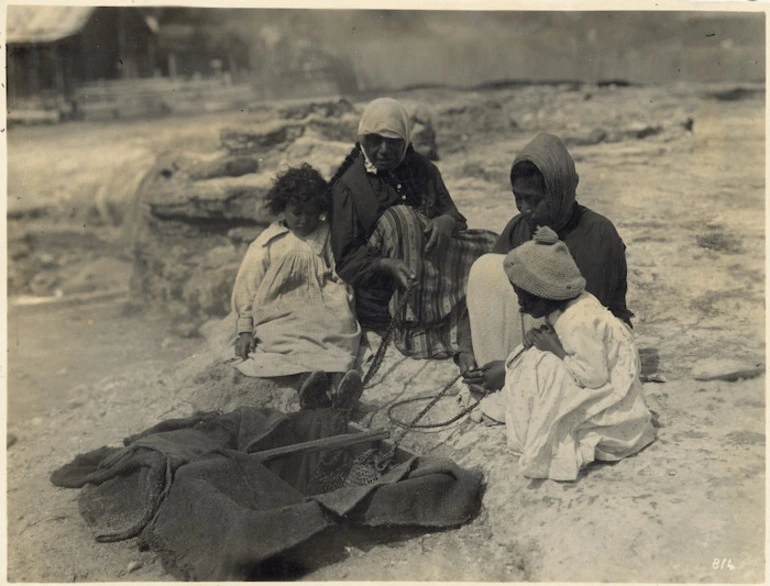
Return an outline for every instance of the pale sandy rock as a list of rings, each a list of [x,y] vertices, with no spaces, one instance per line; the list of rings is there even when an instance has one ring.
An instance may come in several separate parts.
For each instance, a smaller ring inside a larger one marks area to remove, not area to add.
[[[245,155],[235,156],[223,151],[215,151],[211,153],[179,152],[170,152],[165,155],[165,159],[158,162],[163,165],[165,173],[182,173],[192,180],[211,179],[221,177],[237,177],[256,172],[259,168],[259,159],[254,156]]]
[[[217,410],[224,412],[233,411],[240,407],[252,407],[257,408],[272,407],[286,412],[295,411],[299,408],[298,396],[295,388],[298,377],[283,377],[271,379],[248,378],[233,367],[216,359],[202,368],[198,365],[197,373],[185,380],[185,384],[177,389],[174,395],[175,401],[188,406],[191,412]]]
[[[239,246],[253,242],[264,229],[260,226],[240,226],[242,227],[233,228],[227,232],[227,237],[234,245]]]
[[[267,172],[236,177],[226,177],[201,181],[187,182],[169,181],[165,183],[159,182],[146,201],[153,215],[162,219],[179,219],[185,221],[217,220],[250,221],[255,223],[268,224],[273,217],[264,209],[263,201],[272,184],[272,177]]]
[[[303,121],[307,130],[306,134],[310,135],[333,142],[342,142],[352,144],[356,141],[357,131],[360,119],[360,114],[354,113],[348,113],[338,118],[327,118],[313,114]]]
[[[225,316],[230,310],[230,298],[240,262],[230,262],[224,265],[213,267],[202,267],[193,271],[184,285],[182,298],[187,306],[195,315],[210,316]]]
[[[353,142],[347,143],[320,139],[312,136],[306,135],[296,141],[284,151],[282,158],[279,164],[279,169],[288,166],[298,166],[304,163],[308,163],[322,174],[325,179],[329,180],[342,163],[353,147]]]
[[[85,293],[101,290],[123,290],[128,291],[131,261],[125,259],[121,259],[108,256],[73,264],[67,267],[66,276],[63,275],[60,289],[64,294]]]
[[[151,305],[167,305],[173,301],[187,304],[190,322],[210,313],[221,315],[229,302],[230,288],[248,242],[237,241],[235,247],[227,234],[233,229],[248,228],[255,237],[275,218],[264,207],[264,196],[273,184],[271,175],[264,172],[196,181],[181,172],[168,177],[163,173],[165,166],[161,162],[149,172],[136,197],[136,211],[133,229],[132,248],[134,263],[131,287],[136,296]],[[206,263],[213,253],[217,258]]]
[[[330,117],[339,118],[346,114],[354,111],[354,106],[351,101],[344,97],[340,97],[335,99],[321,100],[283,100],[277,111],[280,117],[286,119],[304,119],[311,115],[319,115],[325,117]]]
[[[715,380],[732,381],[743,379],[754,378],[764,373],[764,365],[758,362],[739,360],[729,358],[716,357],[701,360],[692,365],[692,377],[696,380],[706,381]]]
[[[275,120],[270,120],[265,122],[256,123],[247,127],[237,128],[224,128],[220,134],[220,140],[223,147],[233,154],[262,153],[281,147],[292,142],[304,134],[305,130],[305,125],[297,121]]]

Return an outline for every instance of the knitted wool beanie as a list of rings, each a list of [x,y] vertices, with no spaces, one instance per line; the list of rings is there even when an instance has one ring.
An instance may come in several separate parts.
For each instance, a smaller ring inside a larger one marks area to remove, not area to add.
[[[553,230],[547,227],[539,227],[536,231],[533,239],[511,250],[506,256],[503,262],[504,269],[511,283],[539,297],[554,300],[563,300],[575,298],[584,290],[586,284],[565,243],[561,241]]]

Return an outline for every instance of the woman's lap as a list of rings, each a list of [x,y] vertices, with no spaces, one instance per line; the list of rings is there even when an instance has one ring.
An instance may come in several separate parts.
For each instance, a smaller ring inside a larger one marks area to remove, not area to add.
[[[399,205],[388,209],[382,215],[369,242],[369,248],[379,255],[403,260],[418,276],[419,285],[407,303],[404,316],[397,316],[403,322],[396,332],[395,343],[403,353],[419,358],[451,356],[457,350],[457,329],[464,310],[468,273],[473,262],[492,247],[497,235],[484,230],[469,230],[453,235],[447,247],[430,255],[424,254],[425,238],[424,231],[428,224],[427,218],[412,208]],[[376,303],[389,299],[389,315],[393,316],[399,305],[403,291],[392,289],[384,291],[359,291],[357,296],[365,302],[357,310],[360,319],[376,315]]]
[[[519,311],[518,299],[503,269],[502,263],[505,255],[489,253],[482,256],[474,262],[469,275],[467,289],[467,304],[471,327],[474,355],[478,364],[483,365],[489,362],[505,360],[522,341],[522,319],[526,330],[541,325],[544,320],[537,320]]]

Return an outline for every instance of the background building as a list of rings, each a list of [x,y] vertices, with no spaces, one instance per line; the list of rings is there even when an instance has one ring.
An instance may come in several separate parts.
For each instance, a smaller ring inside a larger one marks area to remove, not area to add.
[[[66,114],[78,109],[73,101],[78,87],[84,83],[148,77],[153,75],[155,67],[155,36],[151,22],[139,10],[128,7],[58,6],[14,6],[8,10],[7,25],[8,107],[11,112],[21,110],[55,110]]]

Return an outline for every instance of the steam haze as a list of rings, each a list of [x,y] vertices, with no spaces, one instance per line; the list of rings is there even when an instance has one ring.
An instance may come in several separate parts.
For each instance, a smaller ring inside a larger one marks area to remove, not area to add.
[[[620,79],[642,83],[663,83],[673,81],[764,81],[764,17],[762,13],[628,12],[480,12],[304,10],[265,10],[231,11],[226,20],[245,39],[266,49],[280,39],[290,46],[311,45],[315,49],[350,61],[360,89],[388,89],[437,84],[467,87],[499,80],[531,80],[535,81]]]

